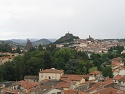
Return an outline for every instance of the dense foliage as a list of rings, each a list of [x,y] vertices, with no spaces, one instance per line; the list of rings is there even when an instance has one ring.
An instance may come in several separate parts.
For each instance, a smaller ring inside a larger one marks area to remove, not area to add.
[[[102,71],[103,75],[106,76],[112,77],[112,72],[109,66],[108,68],[107,65],[111,66],[109,65],[111,64],[110,60],[115,57],[119,56],[119,51],[116,51],[116,53],[114,53],[111,51],[105,54],[98,54],[92,53],[91,55],[91,59],[89,59],[88,55],[84,52],[79,52],[73,49],[69,48],[63,48],[59,49],[53,44],[52,44],[45,46],[39,45],[38,49],[33,49],[27,52],[22,56],[18,56],[15,58],[14,58],[12,62],[8,62],[3,65],[0,66],[0,79],[1,81],[8,80],[12,81],[13,80],[21,80],[23,79],[25,75],[38,75],[39,70],[42,69],[50,68],[63,69],[65,73],[70,74],[87,74],[89,73],[89,69],[93,67],[97,67],[98,69],[98,70]],[[123,50],[121,46],[120,52],[121,51]],[[122,55],[123,58],[125,58],[125,55]],[[115,49],[118,50],[120,49]],[[109,72],[111,73],[108,73]]]
[[[12,50],[9,44],[7,43],[1,43],[0,46],[0,52],[12,52]]]
[[[14,58],[12,62],[8,62],[3,65],[0,66],[0,80],[19,80],[23,79],[25,75],[38,75],[39,70],[42,69],[53,68],[53,67],[57,69],[64,69],[65,73],[80,74],[84,74],[88,73],[88,69],[92,67],[94,65],[88,61],[88,55],[84,52],[77,52],[76,50],[68,48],[57,49],[55,45],[52,44],[45,47],[40,45],[38,49],[34,49],[27,52],[22,56],[18,56],[15,58]]]
[[[19,53],[20,54],[21,53],[20,48],[18,45],[16,50],[12,50],[12,48],[10,44],[8,43],[1,42],[0,45],[0,52],[6,52],[15,53]]]

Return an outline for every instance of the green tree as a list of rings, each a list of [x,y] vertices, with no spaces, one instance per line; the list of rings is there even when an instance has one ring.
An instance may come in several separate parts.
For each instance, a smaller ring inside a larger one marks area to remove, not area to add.
[[[65,65],[65,66],[64,70],[66,74],[76,74],[76,71],[78,67],[78,64],[79,60],[77,59],[72,59],[68,61]]]
[[[78,51],[77,54],[77,59],[80,59],[86,61],[88,60],[88,56],[84,51],[80,52],[82,51]]]
[[[19,53],[20,55],[21,51],[19,45],[16,50],[16,53]]]
[[[113,78],[113,74],[112,69],[110,66],[108,66],[104,68],[102,72],[103,76],[106,77]]]
[[[45,50],[43,55],[44,67],[47,68],[51,68],[52,67],[53,59],[51,53]]]
[[[87,70],[85,66],[86,62],[82,60],[80,62],[79,60],[77,71],[76,69],[76,73],[82,75],[82,74],[86,74],[87,72]]]
[[[61,48],[63,49],[59,49],[59,50],[55,52],[54,59],[54,66],[58,68],[56,69],[64,69],[65,65],[70,59],[74,58],[72,54],[72,50],[69,48]]]

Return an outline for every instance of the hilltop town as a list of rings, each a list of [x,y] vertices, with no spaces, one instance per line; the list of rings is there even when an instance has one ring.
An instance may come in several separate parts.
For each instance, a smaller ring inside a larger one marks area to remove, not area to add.
[[[27,45],[23,47],[18,45],[12,44],[10,46],[11,50],[10,51],[6,50],[7,52],[1,50],[0,55],[0,90],[1,94],[125,94],[125,42],[116,40],[103,40],[95,39],[90,36],[86,39],[81,39],[77,36],[75,36],[72,34],[68,32],[63,36],[59,39],[52,43],[45,45],[43,45],[33,46],[32,42],[28,39],[26,44]]]

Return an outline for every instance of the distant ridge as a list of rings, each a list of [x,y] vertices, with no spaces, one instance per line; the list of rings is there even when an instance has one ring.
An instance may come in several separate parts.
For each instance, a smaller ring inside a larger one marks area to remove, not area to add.
[[[0,43],[4,42],[4,43],[16,44],[16,45],[20,45],[20,46],[26,46],[26,43],[27,43],[27,39],[10,39],[10,40],[0,40]],[[44,39],[36,39],[34,38],[34,39],[29,39],[32,42],[33,45],[38,45],[41,44],[41,45],[46,45],[46,44],[49,44],[55,41],[56,39],[50,39],[50,40],[49,39],[46,39],[44,38]],[[50,41],[51,40],[51,41]]]
[[[52,43],[52,42],[47,39],[41,39],[39,40],[38,40],[34,42],[32,42],[34,46],[35,45],[41,45],[39,44],[43,45],[46,45]]]
[[[65,36],[63,36],[54,42],[56,44],[62,43],[69,42],[73,41],[75,39],[79,39],[79,37],[78,36],[74,36],[74,35],[68,32],[68,33],[65,34]]]

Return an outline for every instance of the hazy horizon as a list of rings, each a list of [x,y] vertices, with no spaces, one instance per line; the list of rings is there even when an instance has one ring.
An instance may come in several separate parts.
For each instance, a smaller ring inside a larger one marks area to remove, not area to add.
[[[125,32],[124,34],[125,28],[125,0],[73,0],[0,0],[0,40],[17,39],[25,39],[29,38],[29,39],[33,38],[40,39],[44,38],[51,39],[57,39],[65,35],[68,31],[73,34],[73,35],[78,36],[82,39],[86,39],[90,34],[92,38],[99,39],[118,39],[125,38]]]

